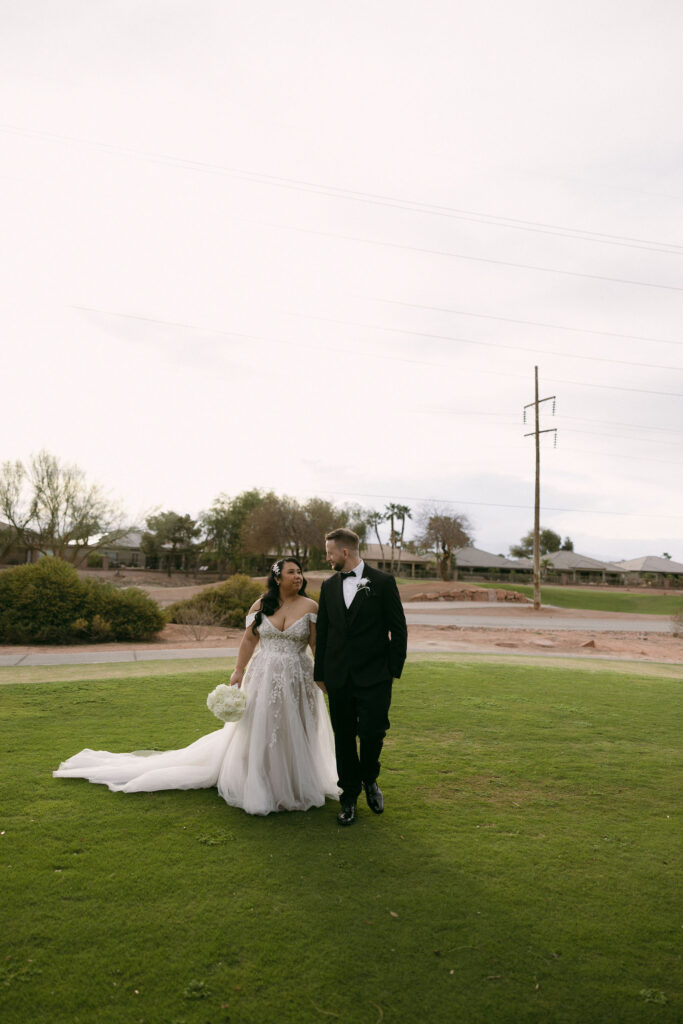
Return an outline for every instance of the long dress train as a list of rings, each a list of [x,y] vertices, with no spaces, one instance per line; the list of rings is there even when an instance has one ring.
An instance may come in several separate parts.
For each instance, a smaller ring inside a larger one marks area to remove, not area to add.
[[[283,810],[304,810],[324,804],[326,795],[336,799],[338,793],[333,734],[323,694],[313,681],[313,664],[307,652],[311,621],[316,622],[316,614],[308,613],[281,632],[264,616],[258,628],[260,640],[242,681],[247,705],[242,718],[204,736],[183,749],[160,752],[115,753],[85,749],[63,762],[53,774],[57,778],[82,778],[108,786],[110,790],[128,793],[216,787],[226,803],[260,815]],[[253,614],[247,618],[247,627],[255,620]]]

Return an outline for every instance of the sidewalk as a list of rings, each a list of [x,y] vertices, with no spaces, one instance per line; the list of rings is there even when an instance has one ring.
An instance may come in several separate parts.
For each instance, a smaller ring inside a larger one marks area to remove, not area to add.
[[[237,657],[238,647],[216,648],[186,649],[176,649],[113,651],[90,651],[41,654],[37,653],[6,655],[0,655],[0,667],[73,665],[189,659],[220,658]]]

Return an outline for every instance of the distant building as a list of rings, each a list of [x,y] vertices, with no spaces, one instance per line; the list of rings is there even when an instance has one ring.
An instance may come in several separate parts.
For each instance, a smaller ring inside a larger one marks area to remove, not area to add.
[[[568,582],[570,576],[572,582],[593,582],[597,579],[604,583],[622,583],[624,578],[624,570],[615,563],[605,562],[585,556],[573,551],[562,550],[542,556],[542,561],[546,562],[556,573],[560,573],[562,583]]]
[[[672,576],[677,584],[683,583],[683,563],[659,556],[650,555],[623,561],[616,564],[631,578],[640,581],[645,575],[650,574],[661,578],[666,583],[666,577]]]
[[[414,578],[433,577],[437,575],[435,556],[431,553],[417,553],[404,550],[401,554],[398,575]],[[371,567],[389,572],[391,568],[391,546],[388,544],[382,545],[370,543],[361,546],[361,557]],[[394,551],[394,566],[398,559],[398,552]]]

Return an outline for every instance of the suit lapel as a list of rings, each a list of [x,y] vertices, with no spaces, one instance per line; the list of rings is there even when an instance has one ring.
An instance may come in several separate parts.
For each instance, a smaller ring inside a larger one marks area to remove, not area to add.
[[[343,582],[341,578],[341,574],[337,573],[331,580],[329,585],[331,589],[331,593],[338,616],[342,622],[346,622],[347,611],[343,596]]]
[[[351,625],[358,613],[361,607],[369,598],[369,594],[363,594],[357,590],[353,600],[347,611],[347,624]],[[363,573],[363,577],[369,580],[368,571],[368,567],[365,563]]]

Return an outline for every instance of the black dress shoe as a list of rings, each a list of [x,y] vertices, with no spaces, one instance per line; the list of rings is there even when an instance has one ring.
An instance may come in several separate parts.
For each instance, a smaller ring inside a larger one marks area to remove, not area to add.
[[[384,810],[384,804],[383,795],[377,783],[374,782],[369,784],[363,784],[369,808],[376,814],[381,814]]]
[[[351,804],[342,804],[340,813],[337,816],[337,820],[340,825],[345,826],[352,825],[356,819],[356,807],[355,802]]]

